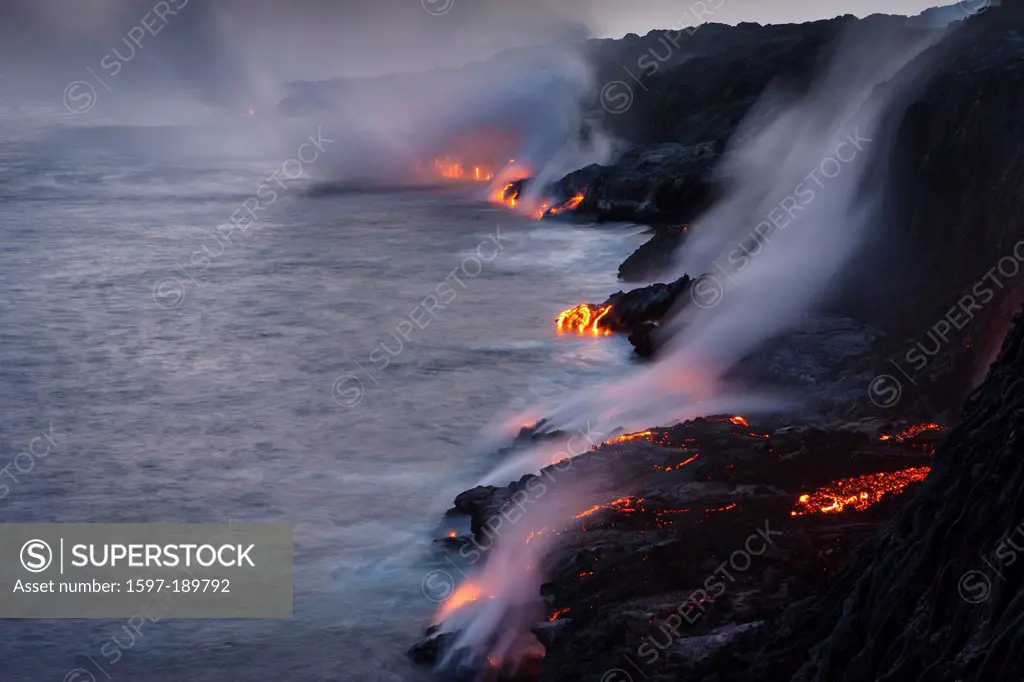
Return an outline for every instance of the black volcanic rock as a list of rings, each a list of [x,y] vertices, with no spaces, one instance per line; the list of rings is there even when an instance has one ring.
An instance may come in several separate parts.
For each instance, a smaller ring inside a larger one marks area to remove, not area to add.
[[[722,654],[700,678],[708,682],[771,680],[802,682],[867,682],[881,679],[962,682],[1021,679],[1024,668],[1024,600],[1024,572],[1017,547],[1024,547],[1024,356],[1024,319],[1021,315],[983,385],[970,398],[959,423],[937,451],[932,472],[920,492],[893,521],[860,548],[852,562],[822,592],[784,612],[767,627],[762,642],[757,637]]]
[[[658,325],[649,322],[638,325],[633,329],[628,337],[629,341],[634,348],[635,353],[642,358],[652,358],[660,347],[655,335]]]
[[[829,47],[842,31],[859,20],[848,16],[796,25],[765,25],[744,23],[737,26],[709,23],[694,31],[651,31],[647,36],[619,41],[591,41],[589,53],[596,70],[595,82],[602,84],[621,80],[634,94],[627,111],[605,109],[597,88],[593,108],[603,128],[642,149],[673,144],[682,146],[707,145],[720,152],[752,105],[772,82],[795,89],[806,86]],[[907,21],[889,16],[867,20],[890,24]]]
[[[711,173],[720,153],[715,143],[704,143],[687,146],[673,143],[634,148],[608,166],[592,165],[571,173],[554,186],[556,191],[568,197],[578,192],[586,196],[578,211],[601,221],[622,221],[642,223],[685,222],[695,217],[712,203],[715,191]]]
[[[621,291],[611,295],[602,305],[612,305],[612,311],[604,320],[613,331],[629,332],[628,338],[638,356],[645,358],[654,357],[659,347],[655,334],[661,322],[676,308],[683,306],[689,299],[684,296],[689,290],[693,280],[685,275],[671,284],[658,283],[626,292]]]
[[[691,280],[689,276],[685,276],[669,284],[658,283],[626,292],[619,291],[609,297],[603,305],[612,305],[612,311],[607,319],[610,325],[616,328],[633,329],[642,324],[659,321],[667,315],[682,295],[689,291]]]
[[[669,225],[654,228],[654,232],[651,238],[642,245],[621,264],[618,270],[618,279],[628,282],[647,281],[659,278],[663,273],[672,267],[675,252],[683,242],[689,228],[684,225]]]

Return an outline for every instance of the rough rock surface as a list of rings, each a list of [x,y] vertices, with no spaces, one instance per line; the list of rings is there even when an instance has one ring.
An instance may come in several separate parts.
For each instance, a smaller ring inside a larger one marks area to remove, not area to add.
[[[854,548],[886,521],[910,493],[894,493],[861,511],[800,514],[799,497],[829,483],[861,474],[898,471],[929,465],[938,429],[900,438],[901,426],[876,420],[850,423],[829,432],[815,427],[713,417],[606,443],[572,461],[572,475],[603,482],[592,502],[569,527],[544,530],[555,535],[555,549],[544,560],[543,571],[550,579],[541,589],[549,621],[538,620],[533,632],[547,649],[540,673],[541,680],[599,680],[610,670],[637,667],[650,679],[673,679],[693,661],[702,661],[792,601],[809,595],[842,565]],[[561,466],[503,487],[479,487],[459,495],[450,514],[470,516],[473,535],[481,545],[488,543],[488,529],[520,490],[529,490],[536,479],[556,488],[563,482]],[[419,662],[435,663],[447,644],[431,633],[409,653]],[[440,539],[447,551],[455,551],[464,539]]]
[[[626,292],[619,291],[611,295],[603,305],[612,305],[612,311],[607,319],[613,327],[620,327],[631,330],[644,323],[658,321],[665,317],[684,294],[689,291],[691,280],[687,275],[669,284],[658,283]]]
[[[960,421],[937,452],[932,472],[920,492],[895,519],[860,548],[851,563],[818,594],[790,608],[766,627],[763,641],[755,638],[723,654],[703,676],[704,680],[792,680],[796,682],[854,682],[883,679],[940,682],[1021,679],[1024,674],[1024,581],[1019,548],[1024,547],[1024,387],[1024,317],[1019,317],[986,381],[969,400]]]
[[[689,229],[684,225],[668,225],[654,228],[652,238],[642,245],[621,264],[618,270],[618,279],[628,282],[649,281],[657,279],[672,267],[674,254],[683,241]]]
[[[712,171],[720,152],[712,142],[685,146],[675,142],[636,148],[623,155],[611,166],[592,165],[571,173],[556,185],[555,191],[568,197],[580,192],[586,197],[576,211],[602,221],[649,223],[684,222],[693,218],[710,205],[714,195]]]

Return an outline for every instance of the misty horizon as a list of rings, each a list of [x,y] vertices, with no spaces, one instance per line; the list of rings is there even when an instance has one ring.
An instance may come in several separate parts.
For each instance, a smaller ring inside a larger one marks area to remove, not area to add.
[[[45,101],[71,81],[91,75],[101,90],[112,73],[138,90],[159,89],[164,82],[182,85],[209,100],[214,92],[237,90],[267,93],[288,82],[370,77],[452,68],[489,59],[510,49],[669,30],[692,29],[703,23],[782,23],[820,20],[846,14],[861,16],[876,13],[913,15],[939,4],[931,0],[903,0],[899,2],[761,2],[716,0],[692,5],[653,0],[625,9],[606,0],[530,0],[510,6],[499,2],[469,3],[458,0],[390,0],[367,5],[306,0],[286,3],[273,0],[255,2],[195,0],[105,0],[84,11],[68,0],[40,2],[17,0],[0,6],[0,95],[4,102]],[[122,74],[114,65],[136,62]]]

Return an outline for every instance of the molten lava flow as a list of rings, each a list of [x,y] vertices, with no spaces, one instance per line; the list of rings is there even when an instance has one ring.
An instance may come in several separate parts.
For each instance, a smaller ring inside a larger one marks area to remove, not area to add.
[[[622,497],[612,501],[604,505],[595,505],[575,516],[576,519],[582,519],[591,515],[601,509],[605,508],[627,513],[631,513],[637,511],[637,507],[643,500],[643,498]]]
[[[559,332],[571,332],[582,335],[589,334],[595,336],[607,335],[612,333],[610,329],[601,322],[612,310],[612,305],[594,306],[584,303],[561,312],[555,320],[556,327]]]
[[[576,209],[583,202],[586,197],[582,194],[578,194],[573,197],[559,204],[552,206],[549,201],[543,201],[538,209],[533,212],[533,216],[538,220],[548,216],[553,216]]]
[[[581,519],[586,517],[592,514],[602,508],[602,505],[595,505],[575,516],[576,519]]]
[[[930,467],[913,467],[899,471],[866,475],[840,480],[809,494],[802,494],[798,499],[798,507],[790,513],[793,517],[816,513],[838,513],[849,507],[861,512],[878,502],[886,495],[900,493],[907,485],[924,480],[930,472]]]
[[[672,527],[681,522],[680,514],[688,514],[693,511],[690,507],[676,508],[662,508],[657,501],[646,503],[644,498],[623,497],[606,504],[593,506],[576,515],[576,520],[584,520],[602,510],[627,514],[632,514],[636,513],[641,525],[640,532],[655,528],[667,528]],[[710,507],[703,510],[703,514],[710,514],[734,509],[739,505],[732,503],[719,507]],[[579,530],[585,532],[589,529],[582,523]],[[611,522],[612,528],[616,524]]]
[[[521,202],[523,189],[532,172],[530,167],[524,164],[519,164],[512,158],[506,167],[494,175],[490,193],[490,200],[495,203],[503,205],[512,210],[516,210]]]
[[[473,582],[468,581],[460,585],[442,605],[435,616],[436,622],[441,622],[447,618],[453,613],[469,603],[473,603],[480,599],[483,595],[481,588]]]
[[[687,459],[674,466],[661,466],[655,465],[655,468],[665,472],[677,471],[681,469],[699,458],[699,455],[695,455]]]
[[[604,445],[607,445],[621,443],[639,439],[649,439],[648,437],[652,435],[652,431],[647,431],[625,434],[609,440],[605,441]]]
[[[508,182],[493,192],[492,199],[494,202],[503,204],[513,210],[517,208],[519,201],[519,197],[520,191],[518,185],[514,182]]]
[[[576,209],[581,205],[585,198],[584,194],[576,194],[575,196],[564,202],[560,205],[551,209],[549,213],[553,215]]]
[[[579,193],[568,199],[556,204],[549,200],[540,200],[533,198],[524,202],[526,189],[531,177],[531,168],[522,164],[517,164],[515,160],[510,160],[508,165],[496,174],[488,171],[475,179],[493,180],[490,195],[491,201],[539,220],[549,216],[557,215],[577,208],[585,201],[585,194]],[[461,173],[461,166],[457,171]]]
[[[566,613],[570,612],[570,607],[565,607],[555,611],[555,612],[548,617],[549,622],[553,622]]]
[[[879,437],[880,441],[886,441],[893,440],[900,443],[913,439],[922,434],[930,432],[941,432],[945,428],[935,423],[921,423],[923,424],[913,425],[894,435],[886,434]]]
[[[721,420],[716,420],[727,422],[735,426],[739,426],[749,428],[750,426],[749,422],[742,416],[734,416]],[[751,431],[746,434],[750,437],[768,439],[772,436],[768,434]]]

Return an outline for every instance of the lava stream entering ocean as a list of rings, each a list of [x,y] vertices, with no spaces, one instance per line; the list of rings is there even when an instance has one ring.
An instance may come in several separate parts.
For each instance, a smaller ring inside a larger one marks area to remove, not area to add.
[[[510,160],[505,168],[497,172],[492,168],[485,165],[465,163],[461,160],[448,156],[435,158],[426,168],[422,161],[417,163],[417,170],[420,174],[425,172],[440,179],[471,182],[486,182],[494,184],[490,196],[491,201],[501,204],[512,210],[540,219],[572,211],[579,207],[585,199],[584,193],[578,193],[569,199],[553,205],[551,201],[544,200],[539,204],[534,203],[530,206],[523,206],[523,192],[530,175],[530,169],[525,165],[516,163],[514,159]]]
[[[492,200],[505,205],[510,209],[514,210],[518,207],[520,192],[519,185],[514,182],[509,182],[496,190],[492,196]]]
[[[602,336],[611,334],[612,330],[601,321],[612,311],[612,305],[596,306],[584,303],[561,312],[555,319],[556,329],[560,332],[570,332],[582,335]]]
[[[585,199],[584,194],[577,194],[559,206],[552,209],[550,214],[554,215],[568,211],[574,210],[580,206]]]
[[[446,599],[438,610],[434,617],[435,622],[441,623],[452,614],[468,604],[478,601],[484,594],[480,586],[473,582],[468,580],[464,582]]]
[[[537,205],[536,199],[524,203],[524,193],[530,177],[523,175],[525,167],[513,165],[499,174],[500,182],[496,183],[492,189],[490,198],[492,202],[504,205],[511,210],[530,216],[538,220],[551,216],[555,216],[575,210],[585,201],[585,194],[579,193],[566,200],[553,204],[551,200],[543,200]]]

